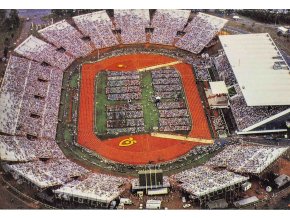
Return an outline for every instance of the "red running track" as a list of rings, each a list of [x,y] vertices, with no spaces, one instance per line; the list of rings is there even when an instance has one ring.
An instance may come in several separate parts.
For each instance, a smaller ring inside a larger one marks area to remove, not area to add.
[[[95,89],[94,84],[96,74],[103,70],[109,70],[128,71],[170,62],[177,60],[166,56],[146,54],[135,54],[133,55],[127,55],[106,59],[102,61],[90,64],[85,64],[82,66],[81,79],[78,128],[78,142],[79,144],[96,152],[106,158],[118,162],[130,164],[146,164],[149,162],[157,163],[172,160],[188,152],[193,147],[199,143],[188,142],[171,139],[158,138],[153,137],[149,134],[131,135],[137,143],[127,147],[120,147],[119,144],[121,140],[128,138],[128,136],[124,136],[116,138],[104,140],[100,140],[94,133],[94,94]],[[179,64],[174,67],[180,72],[193,124],[189,137],[211,139],[211,135],[198,91],[195,83],[195,79],[190,65],[184,64]],[[122,64],[122,68],[118,67]]]

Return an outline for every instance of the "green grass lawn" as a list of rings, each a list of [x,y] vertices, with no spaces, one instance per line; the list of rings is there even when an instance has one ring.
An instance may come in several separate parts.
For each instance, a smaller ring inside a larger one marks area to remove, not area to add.
[[[95,100],[95,124],[97,135],[106,134],[106,122],[107,118],[106,111],[106,106],[108,103],[107,97],[105,92],[106,84],[106,73],[104,72],[97,74],[96,81]]]
[[[70,87],[73,88],[77,88],[78,82],[79,74],[75,73],[73,73],[71,78],[70,81]],[[77,69],[76,70],[77,72]]]
[[[66,128],[64,132],[64,138],[65,142],[70,144],[71,142],[72,144],[72,135],[68,128]]]
[[[237,94],[235,89],[233,85],[232,87],[228,89],[230,97],[231,97]]]
[[[141,76],[142,80],[141,82],[142,90],[142,97],[141,102],[143,106],[144,118],[145,130],[149,132],[151,132],[153,131],[153,127],[158,127],[158,111],[154,102],[152,102],[152,96],[154,92],[152,85],[152,80],[151,73],[147,72],[142,72]]]

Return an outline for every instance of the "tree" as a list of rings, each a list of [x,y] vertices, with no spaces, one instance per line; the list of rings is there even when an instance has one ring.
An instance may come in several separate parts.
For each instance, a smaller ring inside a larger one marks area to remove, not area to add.
[[[246,16],[258,21],[266,23],[274,23],[279,24],[283,23],[288,24],[290,23],[290,14],[285,14],[269,10],[238,10],[238,13],[244,16]]]
[[[236,11],[232,9],[226,9],[225,12],[227,15],[230,15],[234,13]]]
[[[11,30],[11,25],[12,27],[11,20],[8,18],[10,17],[6,17],[4,22],[4,26],[6,30],[7,29]]]
[[[9,15],[10,24],[12,29],[15,29],[19,27],[20,23],[20,19],[18,15],[18,11],[15,9],[11,9]]]
[[[64,10],[60,9],[52,9],[51,13],[52,11],[52,15],[53,14],[57,16],[62,16],[64,14]]]
[[[8,47],[10,43],[9,38],[6,37],[4,41],[4,46],[7,47]]]
[[[9,57],[8,56],[8,47],[6,47],[5,46],[4,51],[3,53],[5,58]]]
[[[75,15],[75,10],[71,9],[67,9],[66,11],[67,15],[69,15],[71,17]]]
[[[3,27],[5,19],[6,19],[6,10],[2,9],[0,9],[0,27]]]

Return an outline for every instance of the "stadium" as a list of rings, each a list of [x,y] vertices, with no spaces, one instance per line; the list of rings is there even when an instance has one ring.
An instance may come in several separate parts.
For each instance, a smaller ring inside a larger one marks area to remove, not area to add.
[[[9,58],[0,91],[0,152],[3,175],[2,181],[13,190],[19,184],[25,187],[25,196],[36,196],[43,208],[85,208],[154,209],[167,208],[171,209],[194,208],[214,208],[223,205],[239,207],[270,203],[263,200],[269,197],[273,188],[278,197],[289,193],[289,169],[290,103],[288,95],[290,84],[290,72],[288,64],[268,33],[243,34],[233,34],[224,27],[229,20],[206,13],[187,10],[105,10],[79,15],[50,24],[23,40],[14,50]],[[161,197],[163,201],[152,202],[151,196]],[[280,176],[285,177],[282,183],[273,181]],[[246,184],[254,185],[252,189],[245,189]],[[182,204],[179,198],[184,198],[187,204]],[[255,188],[263,191],[254,193]],[[171,206],[169,198],[174,199]],[[265,187],[272,189],[266,192]]]

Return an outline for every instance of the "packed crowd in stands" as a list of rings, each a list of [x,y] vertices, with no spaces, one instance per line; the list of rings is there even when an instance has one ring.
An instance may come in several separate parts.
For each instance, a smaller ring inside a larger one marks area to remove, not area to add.
[[[126,179],[121,177],[117,177],[109,175],[101,174],[95,174],[93,173],[83,180],[75,180],[69,183],[54,191],[56,195],[67,200],[72,197],[76,197],[84,199],[93,199],[98,202],[109,203],[113,200],[117,198],[124,190],[121,186],[129,181]]]
[[[173,45],[175,39],[178,31],[182,31],[188,20],[190,14],[190,10],[156,10],[156,11],[153,17],[152,22],[151,24],[154,29],[153,33],[151,36],[151,40],[150,42],[154,44],[158,44]]]
[[[59,68],[59,69],[64,70],[74,61],[74,58],[67,54],[56,50],[58,49],[52,45],[41,40],[33,36],[29,36],[26,40],[19,45],[15,50],[15,52],[29,59],[34,60],[40,63],[44,62],[52,66]]]
[[[18,117],[18,113],[19,113],[25,87],[25,78],[27,77],[29,66],[26,59],[11,56],[4,76],[1,88],[0,97],[0,110],[1,114],[0,119],[0,131],[9,134],[14,134],[16,129]]]
[[[144,127],[143,108],[141,104],[139,103],[127,103],[129,104],[117,105],[113,105],[107,106],[107,134],[131,133],[143,132],[145,131]]]
[[[230,98],[230,107],[236,123],[239,130],[242,130],[270,117],[283,111],[289,108],[286,106],[247,106],[245,99],[242,94],[239,90],[238,94]],[[236,83],[235,87],[238,86]],[[236,89],[236,91],[238,90],[240,89]]]
[[[117,38],[112,31],[113,23],[106,11],[100,11],[83,15],[72,17],[74,21],[81,33],[65,20],[58,22],[39,31],[40,35],[53,45],[45,42],[33,36],[31,36],[15,49],[17,53],[30,59],[43,63],[43,62],[63,70],[67,68],[72,63],[75,58],[84,57],[94,50],[85,38],[88,37],[92,42],[96,48],[112,47],[118,44]],[[172,45],[176,36],[177,31],[182,31],[187,22],[190,12],[189,10],[157,10],[152,19],[152,26],[154,29],[151,39],[152,43]],[[125,43],[131,43],[144,42],[144,36],[146,39],[145,28],[149,22],[149,10],[115,10],[115,16],[117,28],[121,28],[121,34]],[[199,22],[199,26],[205,22],[212,22],[216,29],[220,27],[222,22],[218,18],[200,13],[194,18],[198,20],[204,20],[204,22]],[[192,58],[186,55],[184,58],[188,61],[192,62]],[[190,29],[194,22],[191,22],[186,29]],[[130,25],[123,24],[129,20],[130,20]],[[212,35],[200,37],[204,39]],[[196,27],[198,32],[201,27]],[[201,48],[205,47],[202,43]],[[172,51],[174,54],[179,52]]]
[[[196,54],[200,53],[203,49],[216,35],[223,27],[226,24],[227,20],[210,15],[202,13],[198,13],[198,15],[193,18],[191,22],[189,22],[185,29],[186,34],[176,43],[176,47],[186,50]]]
[[[263,146],[253,145],[246,143],[246,145],[242,145],[236,144],[227,146],[224,150],[217,155],[211,158],[206,164],[213,166],[224,167],[235,172],[244,173],[250,173],[259,174],[267,167],[280,157],[289,147],[277,146]]]
[[[22,58],[11,56],[5,75],[1,90],[1,97],[0,99],[1,105],[0,109],[5,116],[1,116],[0,121],[0,131],[10,134],[15,134],[24,136],[29,135],[42,138],[53,139],[55,138],[58,120],[58,111],[60,99],[60,94],[62,83],[62,72],[54,68],[42,66],[38,63]]]
[[[213,116],[212,119],[213,126],[218,135],[222,135],[227,134],[227,131],[226,124],[221,115],[217,116]]]
[[[205,66],[201,65],[200,65],[196,67],[195,70],[196,80],[199,81],[212,81],[212,80],[207,68]]]
[[[145,28],[149,26],[150,21],[149,10],[133,10],[130,9],[126,10],[114,10],[114,14],[116,26],[116,29],[121,29],[121,33],[122,43],[124,44],[141,43],[145,43],[146,41],[146,35]]]
[[[116,45],[119,44],[115,36],[112,31],[113,27],[112,21],[111,20],[106,12],[107,11],[100,11],[96,12],[73,17],[73,19],[78,28],[83,34],[84,36],[88,36],[91,40],[96,48],[99,49],[107,47],[111,47]]]
[[[67,159],[51,159],[47,161],[36,161],[23,163],[19,163],[11,165],[6,165],[9,169],[16,178],[20,176],[33,183],[41,188],[51,187],[50,186],[62,185],[70,181],[76,177],[82,176],[89,173],[89,171],[75,163],[70,161]]]
[[[156,97],[160,97],[161,101],[157,102],[156,105],[158,110],[159,116],[159,131],[166,131],[164,132],[173,131],[187,131],[191,129],[191,120],[188,112],[187,107],[183,99],[179,99],[182,97],[182,84],[180,79],[179,74],[175,69],[167,69],[163,70],[152,70],[152,82]]]
[[[235,85],[237,82],[234,74],[232,70],[229,62],[225,54],[223,54],[218,56],[212,59],[220,79],[221,80],[225,81],[226,85],[229,86]]]
[[[82,39],[83,35],[66,21],[64,20],[63,20],[47,27],[39,31],[39,34],[43,37],[49,42],[53,44],[58,48],[62,48],[64,49],[76,58],[88,56],[86,55],[90,54],[93,50],[93,48],[87,43]]]
[[[214,59],[214,63],[218,73],[221,80],[225,81],[227,86],[232,86],[237,93],[230,97],[230,107],[236,123],[239,130],[242,130],[270,117],[283,111],[289,107],[285,106],[248,106],[244,97],[242,93],[241,89],[236,80],[235,76],[225,55],[220,55]]]
[[[226,170],[216,171],[206,166],[200,166],[195,168],[189,169],[172,176],[176,181],[181,182],[180,187],[187,192],[197,197],[203,196],[213,192],[215,192],[236,184],[241,183],[249,179],[248,177],[245,177]]]
[[[29,161],[36,160],[39,158],[65,158],[61,151],[56,142],[52,140],[36,140],[32,141],[27,139],[26,137],[4,136],[0,136],[0,155],[2,160],[15,161]]]

